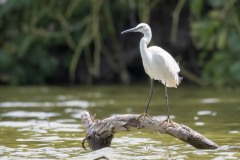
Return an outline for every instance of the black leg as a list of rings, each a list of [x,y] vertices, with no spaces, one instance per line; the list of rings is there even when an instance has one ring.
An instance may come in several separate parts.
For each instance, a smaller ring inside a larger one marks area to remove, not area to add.
[[[167,117],[169,120],[169,112],[168,99],[167,89],[166,82],[165,83],[165,93],[166,103]]]
[[[163,120],[160,124],[160,125],[164,123],[166,120],[167,122],[167,128],[169,123],[173,126],[172,127],[176,128],[176,127],[172,121],[170,119],[169,112],[168,99],[167,89],[166,82],[165,83],[165,91],[166,105],[167,115],[167,119]]]
[[[148,101],[148,102],[145,109],[145,113],[147,113],[150,102],[152,97],[153,91],[153,82],[154,84],[153,79],[151,79],[150,93],[150,95]]]

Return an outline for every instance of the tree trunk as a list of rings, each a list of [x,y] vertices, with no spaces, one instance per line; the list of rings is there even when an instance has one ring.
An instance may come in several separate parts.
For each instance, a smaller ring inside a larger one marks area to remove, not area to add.
[[[91,150],[97,150],[102,148],[111,146],[111,142],[113,138],[115,133],[121,131],[127,131],[131,128],[145,129],[157,131],[164,134],[168,134],[185,142],[189,144],[198,149],[214,149],[218,148],[218,145],[205,137],[199,133],[184,125],[173,122],[174,126],[170,123],[168,123],[162,119],[153,117],[142,117],[138,118],[139,115],[132,114],[118,115],[114,116],[101,120],[95,120],[95,117],[92,118],[88,112],[84,111],[81,115],[82,122],[86,129],[86,136],[82,143],[83,148],[86,149],[84,145],[86,139]]]

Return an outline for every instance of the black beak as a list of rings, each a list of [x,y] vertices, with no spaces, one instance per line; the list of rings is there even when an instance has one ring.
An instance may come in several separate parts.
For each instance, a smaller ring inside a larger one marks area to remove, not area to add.
[[[120,33],[122,34],[130,32],[135,32],[139,29],[136,27],[135,28],[129,29],[122,32]]]

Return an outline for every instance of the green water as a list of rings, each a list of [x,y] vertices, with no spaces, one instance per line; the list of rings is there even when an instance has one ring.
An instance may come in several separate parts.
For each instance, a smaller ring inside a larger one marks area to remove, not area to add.
[[[117,133],[112,143],[112,147],[103,149],[93,152],[89,150],[85,151],[81,146],[81,141],[85,135],[85,128],[81,125],[80,115],[81,111],[86,110],[93,114],[97,114],[97,118],[101,119],[116,114],[142,113],[147,101],[149,89],[147,85],[145,86],[108,86],[84,87],[0,87],[0,159],[83,159],[94,159],[98,157],[105,156],[111,159],[215,159],[219,160],[224,159],[240,159],[240,89],[217,89],[190,87],[181,86],[177,89],[169,89],[169,98],[170,112],[174,121],[184,124],[201,133],[218,144],[220,148],[216,150],[198,150],[168,135],[165,135],[155,132],[136,130],[125,132]],[[164,92],[163,86],[156,85],[149,111],[149,115],[166,115],[165,109]]]

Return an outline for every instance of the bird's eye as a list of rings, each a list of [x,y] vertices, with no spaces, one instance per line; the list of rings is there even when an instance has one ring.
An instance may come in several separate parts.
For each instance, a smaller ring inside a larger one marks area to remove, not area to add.
[[[138,29],[142,29],[143,27],[144,26],[139,26]]]

